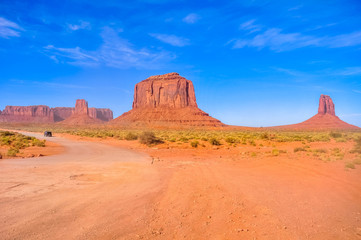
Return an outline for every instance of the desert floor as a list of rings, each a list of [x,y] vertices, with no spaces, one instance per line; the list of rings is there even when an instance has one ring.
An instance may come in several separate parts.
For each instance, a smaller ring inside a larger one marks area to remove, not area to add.
[[[0,239],[323,239],[361,239],[361,168],[345,169],[343,163],[333,162],[324,162],[300,155],[292,155],[273,157],[251,157],[221,149],[200,150],[184,149],[138,149],[133,146],[123,146],[113,142],[102,142],[90,141],[73,137],[55,137],[47,140],[64,146],[64,152],[56,155],[37,158],[17,159],[5,159],[0,161]],[[40,134],[29,134],[41,138]]]

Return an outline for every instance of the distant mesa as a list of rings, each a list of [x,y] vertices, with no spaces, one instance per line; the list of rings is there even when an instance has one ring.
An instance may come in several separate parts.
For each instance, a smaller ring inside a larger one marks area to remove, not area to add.
[[[301,123],[297,124],[282,126],[276,128],[290,129],[301,130],[313,130],[342,129],[349,130],[356,129],[360,129],[359,127],[349,124],[343,121],[336,116],[335,111],[335,106],[330,96],[324,95],[320,96],[319,104],[318,113],[311,118]]]
[[[79,124],[96,123],[100,123],[109,121],[113,119],[113,112],[109,109],[88,108],[88,103],[84,100],[77,100],[75,108],[69,107],[59,107],[51,108],[47,106],[43,105],[29,106],[6,106],[4,110],[0,112],[0,122],[7,122],[30,123],[48,123],[61,122],[72,124],[77,124],[79,121]],[[84,114],[89,117],[79,117],[87,120],[70,120]],[[67,122],[63,121],[68,120]]]
[[[216,119],[211,117],[206,113],[199,109],[197,105],[193,83],[177,73],[168,73],[168,74],[152,76],[136,84],[134,94],[133,109],[127,112],[110,122],[111,125],[155,126],[163,127],[172,126],[179,126],[183,125],[190,126],[201,126],[214,127],[225,126],[223,123]]]

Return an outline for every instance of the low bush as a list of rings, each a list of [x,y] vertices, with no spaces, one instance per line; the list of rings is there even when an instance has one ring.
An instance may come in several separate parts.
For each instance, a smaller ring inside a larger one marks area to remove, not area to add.
[[[295,154],[297,152],[303,151],[306,151],[306,149],[302,147],[297,147],[295,148],[294,149]]]
[[[145,144],[149,146],[150,145],[154,145],[162,143],[162,141],[158,138],[157,138],[153,132],[143,132],[139,137],[139,139],[140,143]]]
[[[279,156],[280,152],[278,149],[273,149],[272,151],[272,155],[275,156]]]
[[[193,148],[197,148],[199,144],[199,142],[197,141],[193,141],[190,143]]]
[[[19,154],[19,149],[14,148],[10,148],[7,153],[7,155],[11,157],[15,157],[18,152]]]
[[[335,138],[341,138],[342,137],[342,133],[336,132],[331,132],[330,135],[330,137]]]
[[[355,167],[354,163],[350,162],[346,162],[348,163],[345,163],[345,166],[346,168],[355,169]]]
[[[130,132],[126,134],[124,138],[124,139],[129,141],[136,140],[138,139],[138,135],[131,132]]]
[[[209,141],[211,145],[216,145],[217,146],[221,145],[220,141],[215,138],[211,138]]]

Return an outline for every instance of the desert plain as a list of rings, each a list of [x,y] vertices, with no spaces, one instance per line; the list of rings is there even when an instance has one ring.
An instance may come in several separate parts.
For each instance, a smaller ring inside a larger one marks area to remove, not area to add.
[[[361,132],[359,128],[343,121],[336,115],[335,106],[330,96],[321,95],[317,114],[302,123],[284,126],[257,128],[229,126],[210,116],[198,108],[192,82],[174,73],[150,77],[136,85],[132,110],[114,119],[111,109],[91,109],[83,98],[76,101],[75,108],[67,107],[50,108],[46,106],[8,106],[0,114],[1,141],[0,152],[0,239],[229,239],[361,239]],[[51,131],[54,137],[43,137],[43,131]]]

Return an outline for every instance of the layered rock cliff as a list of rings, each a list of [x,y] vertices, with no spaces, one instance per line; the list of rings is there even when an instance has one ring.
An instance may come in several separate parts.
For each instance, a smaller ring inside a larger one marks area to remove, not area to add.
[[[113,112],[109,109],[99,108],[88,108],[88,103],[84,100],[77,100],[75,108],[69,107],[60,107],[50,108],[44,105],[30,106],[8,106],[2,111],[0,111],[0,122],[10,122],[33,123],[47,123],[60,122],[70,118],[71,116],[75,114],[79,115],[83,114],[87,115],[92,118],[103,121],[109,121],[113,119]]]
[[[135,85],[133,108],[150,107],[154,108],[161,107],[174,108],[193,107],[197,107],[193,83],[189,80],[182,77],[177,73],[171,73],[167,74],[149,77],[149,78]]]
[[[176,73],[168,73],[170,74],[159,75],[150,77],[143,81],[135,85],[134,96],[133,109],[110,122],[110,124],[117,125],[156,126],[164,127],[199,126],[203,126],[214,127],[223,126],[225,125],[218,120],[211,117],[206,113],[199,109],[197,105],[193,83]]]
[[[35,122],[42,123],[49,123],[54,122],[54,115],[52,110],[47,106],[41,105],[38,105],[34,106],[6,106],[4,110],[1,112],[0,117],[0,122],[26,122],[37,123]]]

